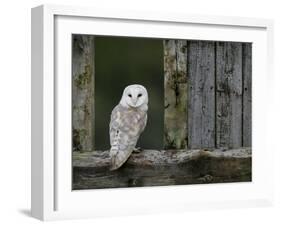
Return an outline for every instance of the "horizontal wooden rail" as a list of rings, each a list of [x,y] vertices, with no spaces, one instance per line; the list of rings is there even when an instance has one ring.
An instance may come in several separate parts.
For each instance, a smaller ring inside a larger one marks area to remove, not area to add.
[[[139,153],[133,153],[126,163],[119,169],[115,171],[109,171],[110,159],[108,151],[78,152],[73,152],[73,189],[87,189],[104,188],[127,187],[150,186],[175,185],[209,183],[234,182],[251,181],[251,148],[246,147],[235,149],[226,149],[222,148],[216,149],[171,150],[144,150]]]

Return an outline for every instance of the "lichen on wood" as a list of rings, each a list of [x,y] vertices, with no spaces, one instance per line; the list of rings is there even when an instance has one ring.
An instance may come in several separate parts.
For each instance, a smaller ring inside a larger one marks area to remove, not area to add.
[[[183,149],[187,148],[187,94],[187,59],[187,53],[186,48],[187,42],[183,40],[164,40],[164,96],[165,100],[164,107],[164,149]]]
[[[89,151],[93,150],[94,144],[94,36],[78,35],[73,35],[72,46],[72,136],[73,140],[72,143],[72,147],[73,151]]]

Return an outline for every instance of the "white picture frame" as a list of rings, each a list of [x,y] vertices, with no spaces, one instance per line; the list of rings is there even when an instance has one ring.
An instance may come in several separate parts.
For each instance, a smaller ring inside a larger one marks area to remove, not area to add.
[[[273,54],[273,24],[271,20],[247,18],[193,15],[162,13],[106,10],[66,6],[44,5],[32,9],[32,187],[31,215],[42,220],[48,220],[137,214],[182,211],[200,209],[244,207],[249,207],[271,205],[273,201],[273,178],[269,177],[273,169],[273,153],[266,141],[266,121],[268,100],[272,94],[270,89],[271,85]],[[221,184],[168,186],[160,187],[131,188],[79,191],[71,190],[71,128],[71,115],[70,111],[71,95],[71,52],[70,37],[72,33],[108,35],[117,35],[137,37],[151,37],[184,39],[237,41],[253,42],[253,155],[252,182]]]

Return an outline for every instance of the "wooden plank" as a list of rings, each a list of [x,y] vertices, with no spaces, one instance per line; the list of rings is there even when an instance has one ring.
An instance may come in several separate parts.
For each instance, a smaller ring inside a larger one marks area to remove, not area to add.
[[[182,149],[187,148],[187,73],[186,65],[187,61],[187,57],[186,46],[187,42],[183,40],[164,40],[164,97],[165,101],[164,120],[164,149]]]
[[[252,128],[252,44],[250,43],[244,43],[243,46],[243,146],[246,146],[251,147],[252,139],[252,132],[251,134]]]
[[[218,147],[242,147],[242,43],[221,42],[217,42],[216,47],[216,142]]]
[[[188,55],[188,84],[189,88],[188,105],[188,142],[189,148],[194,148],[215,147],[215,42],[199,41],[188,41],[187,49]]]
[[[113,171],[109,171],[110,163],[109,151],[98,151],[82,153],[76,151],[73,155],[73,189],[89,189],[102,188],[125,187],[154,186],[188,184],[213,183],[232,182],[251,181],[251,148],[239,148],[230,150],[220,149],[204,149],[182,150],[175,151],[167,150],[144,150],[139,153],[133,153],[125,164],[117,170]]]
[[[78,35],[73,35],[72,38],[72,137],[73,141],[72,146],[73,151],[89,151],[93,150],[94,146],[94,78],[94,36]]]

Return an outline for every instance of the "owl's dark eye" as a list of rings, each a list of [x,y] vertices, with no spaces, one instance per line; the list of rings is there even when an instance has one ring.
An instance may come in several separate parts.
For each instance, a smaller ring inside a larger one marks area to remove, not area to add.
[[[127,95],[131,98],[133,96],[130,94]]]
[[[138,97],[141,97],[142,96],[141,92],[139,95],[138,93]]]

